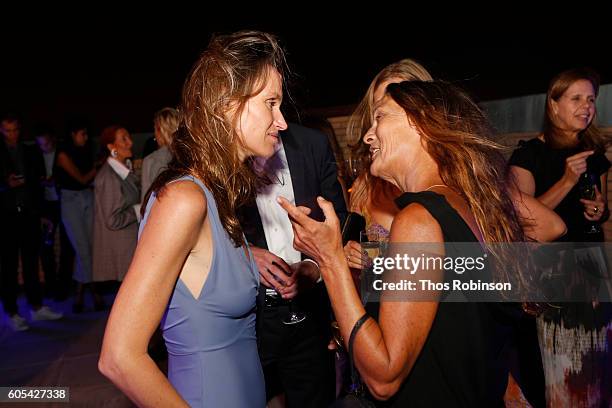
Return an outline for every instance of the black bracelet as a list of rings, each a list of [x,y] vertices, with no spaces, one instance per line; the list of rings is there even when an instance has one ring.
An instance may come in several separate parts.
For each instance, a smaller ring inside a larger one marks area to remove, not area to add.
[[[349,346],[349,353],[353,354],[352,353],[352,346],[354,342],[355,337],[357,333],[365,321],[367,321],[370,317],[366,312],[362,317],[357,320],[352,329],[350,334],[348,348]]]
[[[356,334],[366,320],[367,321],[370,317],[367,313],[357,320],[352,329],[350,334],[348,346],[349,361],[350,369],[351,382],[354,387],[359,383],[359,376],[355,368],[353,356],[353,345]]]

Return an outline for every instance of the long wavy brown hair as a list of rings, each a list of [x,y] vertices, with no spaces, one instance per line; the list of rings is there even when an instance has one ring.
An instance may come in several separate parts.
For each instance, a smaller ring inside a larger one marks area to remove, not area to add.
[[[438,165],[439,175],[444,183],[464,197],[482,233],[485,244],[500,243],[514,243],[524,241],[525,237],[518,214],[515,209],[508,188],[508,168],[502,152],[505,148],[492,140],[492,131],[488,121],[481,109],[464,91],[449,83],[438,81],[407,81],[399,84],[390,84],[387,88],[387,93],[406,113],[409,120],[420,134],[424,148]],[[493,268],[498,274],[498,278],[507,282],[516,282],[524,286],[525,282],[514,254],[510,251],[500,251],[492,247],[488,248],[502,268]]]
[[[253,199],[259,178],[247,163],[239,159],[239,148],[245,145],[237,132],[240,116],[248,100],[262,91],[266,84],[270,68],[276,69],[283,79],[288,71],[284,52],[275,37],[271,34],[255,31],[241,31],[233,34],[214,36],[191,70],[183,87],[182,103],[179,109],[181,118],[179,127],[170,146],[173,158],[167,169],[155,181],[147,194],[145,204],[151,192],[162,195],[165,184],[182,176],[190,175],[200,179],[213,194],[222,224],[237,247],[244,244],[243,232],[236,214],[236,209]]]
[[[349,119],[346,131],[353,157],[361,159],[365,169],[369,168],[370,157],[369,146],[362,142],[363,135],[371,126],[371,121],[374,103],[374,93],[381,84],[392,78],[398,78],[405,81],[415,80],[426,81],[432,80],[432,76],[421,64],[411,59],[402,59],[383,68],[375,77],[370,84],[363,98]],[[366,204],[372,192],[387,197],[390,201],[397,196],[397,192],[393,185],[379,178],[372,176],[367,170],[362,173],[363,182],[355,183],[351,191],[351,208],[359,209],[364,212]]]
[[[598,95],[600,83],[600,78],[598,73],[589,68],[579,68],[563,71],[552,79],[549,85],[546,98],[546,105],[543,130],[544,141],[554,147],[563,147],[561,142],[564,138],[564,130],[557,125],[552,107],[552,101],[558,101],[571,85],[577,81],[582,80],[588,80],[592,85],[596,96]],[[595,116],[589,125],[582,131],[578,135],[579,145],[585,149],[592,149],[604,154],[606,149],[610,142],[609,139],[600,131],[595,123],[596,113]]]

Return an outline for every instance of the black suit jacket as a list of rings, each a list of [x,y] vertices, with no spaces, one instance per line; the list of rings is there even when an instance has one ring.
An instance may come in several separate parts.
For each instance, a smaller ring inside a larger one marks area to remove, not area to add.
[[[320,132],[295,124],[289,124],[289,128],[280,133],[284,148],[291,177],[296,205],[309,207],[312,211],[310,216],[320,221],[324,219],[323,214],[316,201],[317,196],[321,196],[332,202],[342,224],[347,216],[347,209],[342,190],[337,177],[337,167],[333,153],[326,135]],[[259,211],[255,202],[241,209],[241,224],[249,243],[261,248],[268,248]]]
[[[323,133],[294,124],[289,124],[289,129],[280,133],[284,148],[291,177],[296,205],[308,206],[312,211],[311,217],[319,220],[323,220],[323,215],[316,201],[317,196],[321,196],[333,203],[336,212],[343,223],[347,215],[347,210],[342,190],[337,178],[337,168],[334,156],[327,138]],[[308,311],[312,319],[310,327],[317,332],[325,345],[330,337],[330,324],[331,309],[326,291],[323,284],[319,284],[312,290],[302,292],[295,298],[301,311]],[[256,202],[239,210],[242,227],[249,243],[261,248],[268,249],[261,219]],[[262,284],[259,291],[258,299],[257,338],[260,345],[266,333],[262,329],[263,319],[262,311],[264,307],[265,291]],[[277,317],[278,325],[283,325]],[[302,260],[306,255],[302,254]]]
[[[27,145],[20,141],[19,145],[21,164],[23,168],[23,175],[25,178],[25,183],[22,187],[12,188],[8,186],[8,178],[10,174],[18,174],[17,165],[10,156],[5,141],[0,138],[0,207],[2,211],[12,212],[16,210],[18,203],[26,211],[35,214],[40,214],[43,198],[42,179],[46,176],[44,161],[42,155],[36,146],[32,145]]]

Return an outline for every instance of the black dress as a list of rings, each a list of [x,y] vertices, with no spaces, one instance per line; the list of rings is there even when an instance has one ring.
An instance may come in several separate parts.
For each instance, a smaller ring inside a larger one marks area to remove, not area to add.
[[[511,315],[507,313],[506,305],[501,304],[469,302],[459,303],[440,302],[431,329],[420,353],[410,373],[394,397],[387,401],[375,401],[377,406],[386,407],[487,407],[505,406],[503,399],[508,377],[508,366],[509,340],[512,336]],[[478,242],[471,230],[460,216],[449,204],[443,196],[431,191],[415,193],[404,193],[395,201],[400,209],[412,203],[418,203],[425,207],[438,222],[443,232],[447,256],[466,256],[453,249],[452,242]],[[378,318],[378,304],[368,304],[367,309],[374,318]]]
[[[591,302],[558,303],[537,318],[537,328],[546,382],[546,398],[549,406],[607,406],[612,403],[612,314],[612,305],[608,303],[599,303],[595,308]],[[526,141],[521,141],[510,159],[509,164],[528,170],[534,176],[536,197],[546,192],[561,178],[564,172],[566,158],[585,150],[579,147],[559,149],[553,148],[537,138]],[[564,221],[569,232],[558,241],[581,243],[576,245],[584,247],[604,245],[595,243],[604,241],[603,233],[585,233],[587,221],[583,215],[584,207],[580,201],[580,192],[577,184],[567,195],[554,210]],[[601,192],[600,176],[607,172],[611,164],[603,153],[595,153],[587,158],[587,172],[596,176],[593,180]],[[589,242],[594,244],[582,244]]]

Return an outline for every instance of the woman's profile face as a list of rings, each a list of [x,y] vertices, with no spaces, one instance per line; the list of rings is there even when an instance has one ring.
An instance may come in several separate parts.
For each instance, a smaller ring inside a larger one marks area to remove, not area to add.
[[[582,79],[576,81],[570,85],[566,91],[561,95],[557,101],[552,100],[551,104],[553,115],[553,120],[556,126],[564,130],[575,132],[579,132],[587,128],[594,117],[596,111],[595,104],[596,95],[592,83],[587,80]]]
[[[132,144],[132,140],[130,135],[128,131],[123,128],[117,130],[115,136],[115,140],[112,146],[111,150],[113,149],[117,150],[117,158],[121,160],[132,156],[132,150],[131,152]]]
[[[372,125],[364,137],[364,142],[370,146],[371,163],[370,172],[375,176],[385,179],[394,179],[404,173],[411,164],[417,162],[418,155],[426,153],[421,144],[421,138],[417,130],[410,122],[405,112],[391,97],[386,95],[375,106],[372,121]]]
[[[280,142],[279,132],[286,129],[287,125],[280,109],[283,97],[282,78],[276,69],[270,67],[268,71],[265,86],[261,92],[249,99],[239,117],[237,131],[245,146],[239,148],[241,161],[250,156],[265,157],[271,157],[276,151]]]

